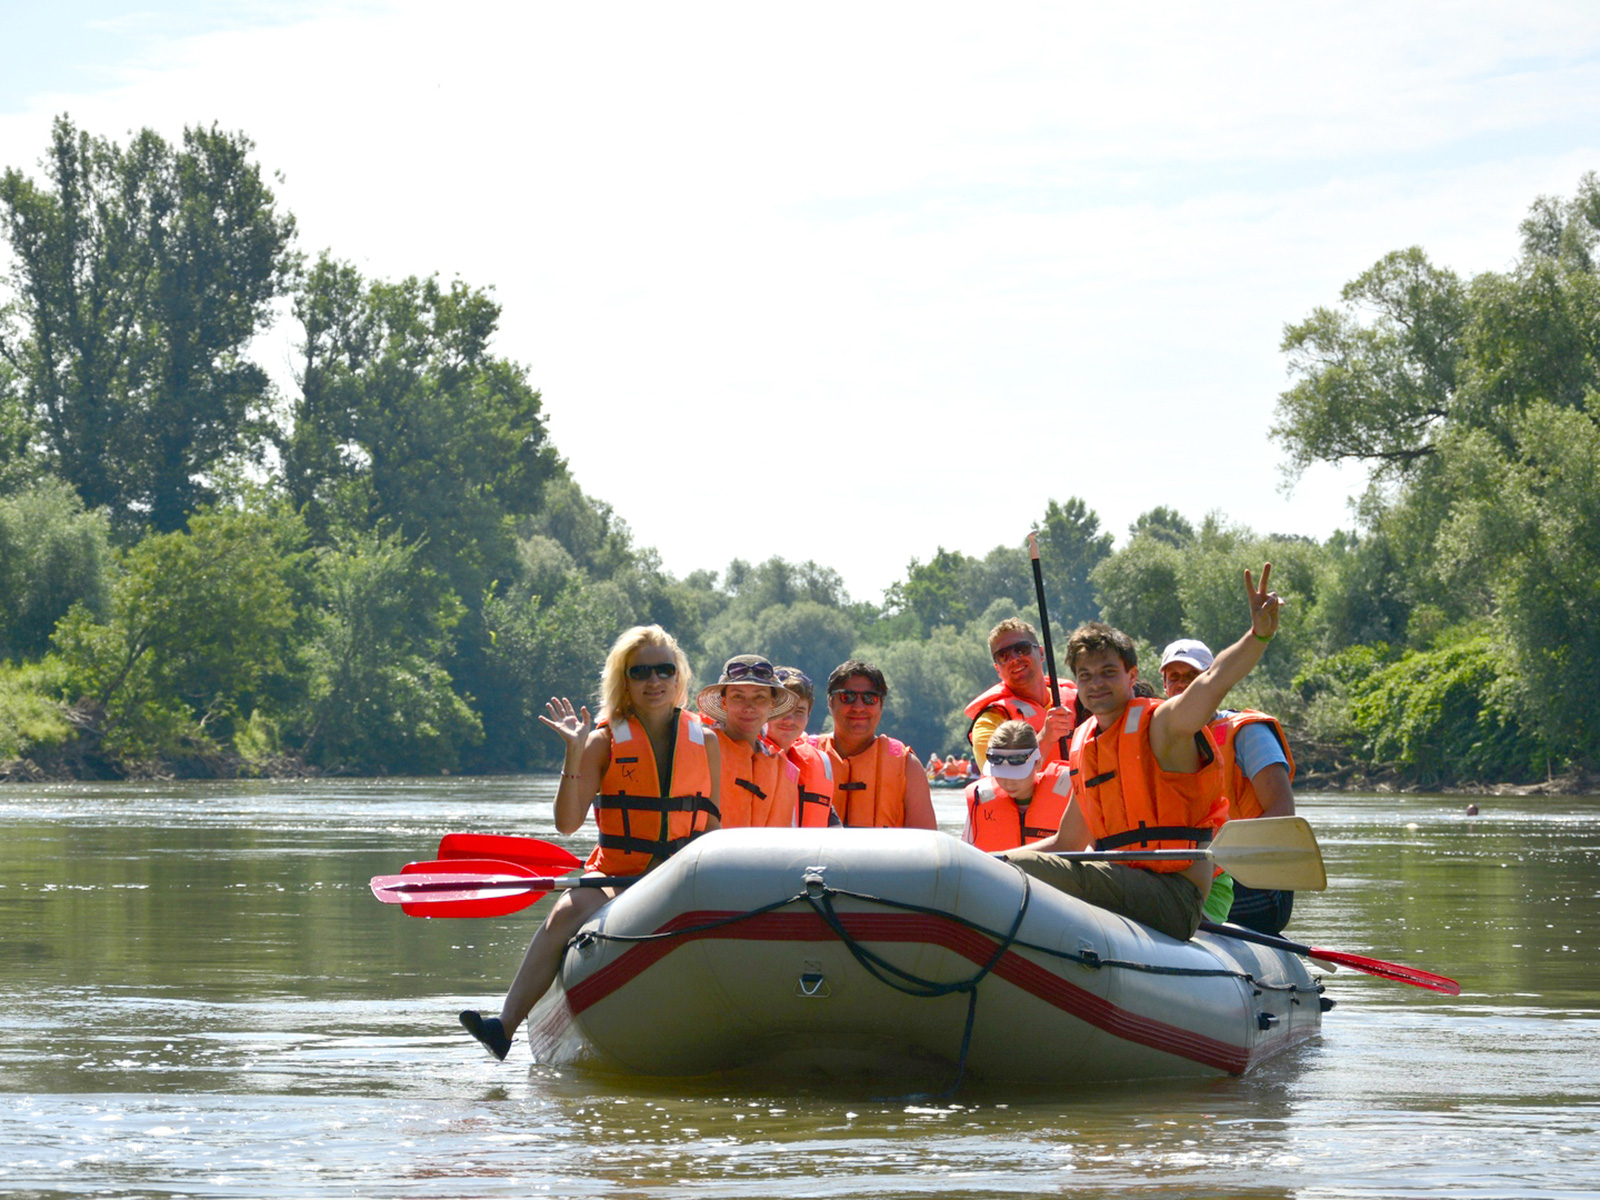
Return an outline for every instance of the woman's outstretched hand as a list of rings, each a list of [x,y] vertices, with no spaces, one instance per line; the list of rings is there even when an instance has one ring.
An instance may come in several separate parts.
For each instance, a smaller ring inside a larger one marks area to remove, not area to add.
[[[582,751],[594,726],[590,713],[586,706],[575,711],[568,698],[551,698],[546,705],[546,714],[538,717],[541,723],[552,729],[567,745],[569,754],[575,756]]]

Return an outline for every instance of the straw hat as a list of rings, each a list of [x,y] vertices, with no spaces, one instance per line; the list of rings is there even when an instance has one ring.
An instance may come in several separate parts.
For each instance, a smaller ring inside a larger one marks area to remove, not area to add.
[[[736,656],[728,660],[718,681],[701,689],[697,696],[696,704],[700,712],[716,720],[726,720],[726,712],[723,705],[723,688],[732,684],[766,686],[773,694],[774,706],[770,716],[776,716],[788,711],[798,703],[797,697],[783,686],[776,671],[768,659],[758,655],[748,654]]]

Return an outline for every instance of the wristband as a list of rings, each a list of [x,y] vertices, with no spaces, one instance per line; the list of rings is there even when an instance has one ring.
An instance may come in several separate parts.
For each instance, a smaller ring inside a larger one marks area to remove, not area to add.
[[[1262,635],[1253,631],[1253,636],[1258,640],[1265,642],[1270,642],[1275,635]]]

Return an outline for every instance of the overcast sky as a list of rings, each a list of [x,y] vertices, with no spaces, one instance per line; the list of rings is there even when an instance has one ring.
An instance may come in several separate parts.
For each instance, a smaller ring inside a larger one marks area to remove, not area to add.
[[[36,173],[56,113],[103,137],[213,123],[250,136],[310,254],[327,248],[374,277],[436,274],[491,288],[504,309],[498,352],[523,364],[544,395],[550,433],[584,489],[610,503],[675,574],[778,555],[837,568],[855,598],[876,600],[912,559],[1021,541],[1050,498],[1083,497],[1121,542],[1138,513],[1165,504],[1197,522],[1210,510],[1261,531],[1325,535],[1353,524],[1346,501],[1364,475],[1315,468],[1287,495],[1268,427],[1286,379],[1281,333],[1386,252],[1414,244],[1464,275],[1509,266],[1526,206],[1539,194],[1570,195],[1584,171],[1600,169],[1600,5],[1589,3],[876,4],[360,2],[142,3],[0,0],[0,163]],[[269,368],[286,381],[292,330],[264,345]]]

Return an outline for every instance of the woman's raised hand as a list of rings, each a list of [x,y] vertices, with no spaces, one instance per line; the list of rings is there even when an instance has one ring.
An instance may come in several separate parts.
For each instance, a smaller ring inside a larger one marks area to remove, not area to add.
[[[568,698],[551,698],[546,705],[546,714],[537,718],[564,740],[570,752],[581,752],[593,728],[592,716],[586,706],[575,711]]]
[[[1278,631],[1281,607],[1286,603],[1276,593],[1268,590],[1271,567],[1270,561],[1263,566],[1259,589],[1255,584],[1252,573],[1249,569],[1245,569],[1245,579],[1251,612],[1252,631],[1257,638],[1264,641],[1271,639]]]

